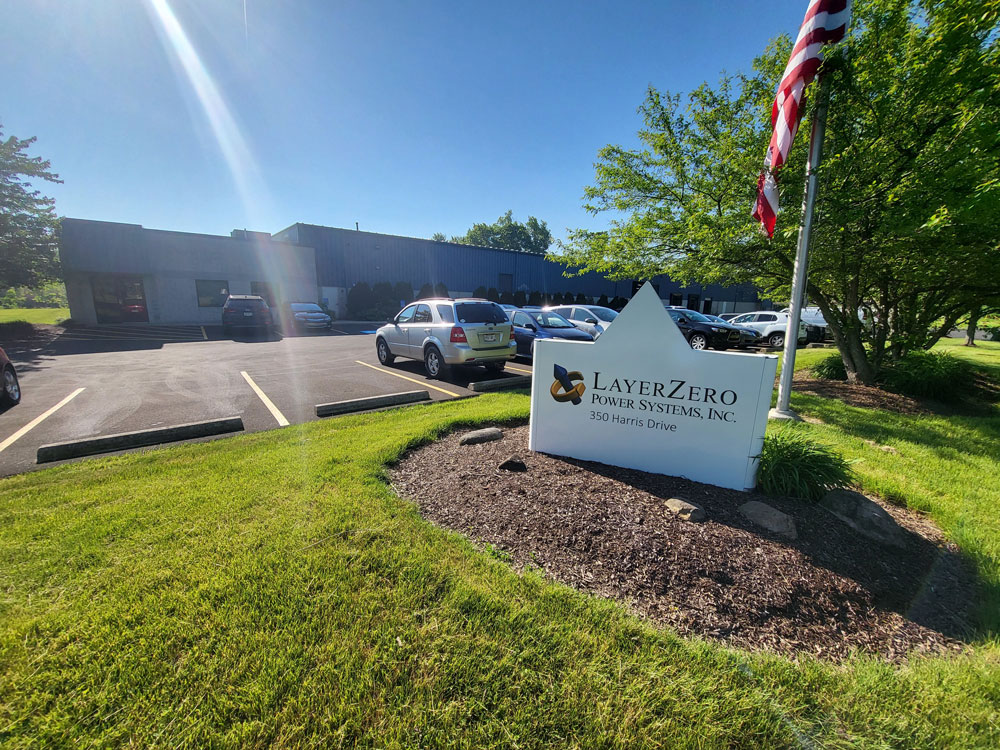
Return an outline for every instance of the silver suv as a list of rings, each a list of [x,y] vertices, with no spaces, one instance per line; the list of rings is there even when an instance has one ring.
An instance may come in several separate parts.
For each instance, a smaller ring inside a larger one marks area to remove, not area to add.
[[[380,363],[389,366],[397,356],[423,360],[427,374],[433,378],[443,377],[450,365],[483,365],[489,370],[499,373],[516,354],[516,343],[511,335],[511,324],[504,311],[498,304],[478,298],[458,299],[421,299],[405,307],[394,317],[376,331],[376,349]]]

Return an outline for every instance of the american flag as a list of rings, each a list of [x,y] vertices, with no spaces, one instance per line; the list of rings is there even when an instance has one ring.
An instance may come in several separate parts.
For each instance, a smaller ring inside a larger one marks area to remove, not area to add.
[[[822,61],[821,50],[824,44],[838,42],[844,37],[850,18],[850,0],[810,0],[802,25],[778,88],[772,110],[772,137],[765,157],[764,168],[758,180],[758,193],[753,215],[769,238],[773,236],[778,208],[778,193],[776,174],[786,161],[798,127],[804,89],[815,77]]]

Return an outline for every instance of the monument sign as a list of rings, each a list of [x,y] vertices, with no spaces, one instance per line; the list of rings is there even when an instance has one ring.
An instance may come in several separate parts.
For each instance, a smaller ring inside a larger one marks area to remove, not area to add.
[[[531,401],[530,450],[675,476],[738,490],[754,489],[777,364],[776,356],[691,349],[651,285],[644,285],[617,318],[594,343],[547,339],[535,341]]]

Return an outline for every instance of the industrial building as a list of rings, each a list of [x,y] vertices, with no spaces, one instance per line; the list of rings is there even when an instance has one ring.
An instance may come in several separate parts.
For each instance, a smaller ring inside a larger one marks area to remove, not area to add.
[[[595,273],[564,277],[565,267],[536,254],[299,223],[275,234],[237,230],[226,236],[147,229],[139,225],[77,219],[63,219],[60,254],[72,319],[81,323],[218,324],[227,294],[260,294],[273,305],[294,301],[323,301],[340,320],[347,316],[347,293],[356,283],[408,283],[415,292],[425,284],[443,283],[453,296],[468,296],[481,286],[501,292],[581,293],[589,297],[631,297],[632,281],[611,281]],[[749,286],[681,286],[663,275],[651,280],[664,302],[707,312],[735,312],[754,309],[760,304],[755,290]]]

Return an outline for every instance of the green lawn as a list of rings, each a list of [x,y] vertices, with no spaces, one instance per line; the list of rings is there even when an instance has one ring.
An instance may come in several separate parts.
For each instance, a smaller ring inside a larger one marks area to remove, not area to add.
[[[549,582],[533,571],[520,574],[456,535],[433,528],[385,485],[383,467],[406,449],[457,425],[525,419],[529,408],[526,395],[494,394],[472,399],[337,419],[192,445],[76,463],[0,481],[0,744],[6,747],[81,746],[299,746],[816,747],[987,747],[1000,745],[1000,662],[995,591],[1000,575],[998,417],[944,419],[890,415],[796,394],[792,406],[827,423],[800,426],[850,455],[865,486],[929,511],[978,563],[987,585],[975,649],[960,658],[914,658],[904,667],[863,658],[838,666],[727,650],[644,624],[616,605]],[[869,447],[865,438],[896,446],[898,457]]]
[[[70,317],[69,308],[0,308],[0,323],[23,322],[34,324],[48,324],[55,325]]]

